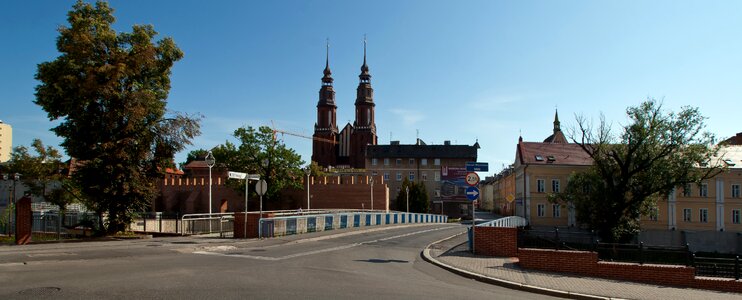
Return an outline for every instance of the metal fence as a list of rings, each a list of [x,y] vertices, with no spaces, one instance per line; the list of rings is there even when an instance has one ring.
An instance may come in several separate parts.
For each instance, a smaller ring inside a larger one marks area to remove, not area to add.
[[[528,221],[524,218],[519,216],[510,216],[498,219],[487,222],[486,223],[478,224],[475,226],[484,227],[498,227],[513,228],[524,227],[528,225]]]
[[[305,212],[289,211],[274,213],[275,217],[259,219],[259,237],[272,237],[304,233],[349,228],[394,224],[437,223],[447,223],[447,216],[442,215],[415,213],[357,210],[329,210],[325,211],[315,211]]]
[[[95,213],[87,212],[67,212],[61,213],[58,211],[34,211],[32,215],[32,240],[37,241],[58,240],[76,238],[86,236],[91,236],[98,228],[98,217]]]
[[[179,227],[181,235],[204,234],[218,233],[220,237],[232,237],[234,232],[234,213],[214,213],[210,214],[206,213],[200,214],[186,214],[181,217]]]
[[[519,230],[518,235],[518,247],[523,248],[559,249],[570,250],[583,250],[594,251],[596,245],[597,237],[594,233],[576,230],[554,228],[554,230]]]
[[[696,257],[695,254],[691,256],[692,264],[695,268],[696,276],[718,277],[727,278],[733,278],[736,280],[740,280],[740,260],[738,255],[733,258],[707,257]]]

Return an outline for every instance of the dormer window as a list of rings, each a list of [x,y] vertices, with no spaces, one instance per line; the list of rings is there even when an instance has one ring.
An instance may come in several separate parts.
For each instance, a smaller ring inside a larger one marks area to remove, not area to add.
[[[539,155],[535,155],[535,160],[538,161],[542,161],[544,160],[543,156]]]
[[[725,159],[724,162],[729,166],[734,166],[736,165],[733,161],[732,159]]]
[[[548,162],[554,162],[556,160],[554,156],[548,156],[547,158]]]

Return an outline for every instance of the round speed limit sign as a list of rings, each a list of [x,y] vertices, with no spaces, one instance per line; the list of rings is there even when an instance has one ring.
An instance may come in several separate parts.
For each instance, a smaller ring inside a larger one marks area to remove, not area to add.
[[[479,183],[480,179],[477,173],[473,172],[468,172],[470,173],[467,173],[465,180],[468,185],[471,186],[475,186]]]

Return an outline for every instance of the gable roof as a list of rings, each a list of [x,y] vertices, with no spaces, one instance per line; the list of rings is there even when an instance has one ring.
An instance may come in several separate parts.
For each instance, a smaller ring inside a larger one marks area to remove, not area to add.
[[[539,165],[567,165],[588,166],[592,165],[593,159],[577,144],[555,143],[525,142],[519,142],[517,148],[517,154],[520,164]]]

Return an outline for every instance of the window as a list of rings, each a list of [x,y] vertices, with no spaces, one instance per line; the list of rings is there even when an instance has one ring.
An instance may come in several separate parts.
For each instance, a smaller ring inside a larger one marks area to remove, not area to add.
[[[559,218],[560,216],[560,205],[558,204],[553,204],[552,207],[552,217],[555,218]]]
[[[650,221],[658,221],[659,209],[659,208],[655,206],[656,207],[651,208],[648,216]]]
[[[427,160],[428,159],[424,158],[420,160],[422,161],[420,162],[422,166],[427,166]]]
[[[434,160],[434,165],[439,166],[440,164],[440,160],[441,159],[437,158],[435,159]]]
[[[421,175],[421,177],[423,181],[427,181],[428,180],[427,177],[427,172],[422,172]]]
[[[412,181],[414,180],[415,176],[414,174],[416,173],[414,171],[410,171],[409,174],[409,180]]]
[[[686,208],[684,209],[683,210],[683,221],[686,222],[691,222],[691,210],[690,208]]]
[[[440,173],[436,171],[434,174],[434,180],[437,182],[441,180],[441,175]]]
[[[740,198],[740,185],[738,184],[732,184],[731,187],[731,197],[734,198]]]
[[[740,209],[736,209],[732,210],[732,223],[735,224],[740,224]]]
[[[377,171],[372,171],[372,176],[374,176],[374,177],[378,175]]]
[[[376,158],[372,158],[371,163],[374,167],[375,166],[378,164],[378,159]]]
[[[384,174],[384,181],[388,181],[389,179],[389,174],[390,173],[386,172]]]
[[[543,217],[545,214],[545,205],[543,204],[538,204],[537,207],[537,216],[539,217]]]
[[[556,193],[560,192],[560,184],[558,179],[553,179],[552,182],[552,192]]]
[[[441,196],[441,192],[440,189],[436,189],[435,192],[435,197],[439,197]]]
[[[401,165],[402,163],[402,159],[398,158],[397,160],[396,158],[396,165]]]
[[[408,162],[409,165],[413,165],[415,164],[415,160],[414,158],[410,158]]]
[[[543,156],[539,155],[535,155],[535,160],[537,161],[541,161],[545,160],[543,158]]]
[[[692,189],[691,188],[691,184],[686,184],[683,189],[683,196],[686,197],[690,197]]]
[[[702,223],[707,223],[708,221],[708,209],[704,208],[700,208],[702,209],[699,209],[699,221]]]
[[[390,165],[390,161],[389,158],[384,158],[384,164],[385,166],[389,166]]]
[[[708,184],[706,183],[702,183],[700,186],[699,192],[699,196],[702,197],[707,197],[708,195]]]
[[[397,172],[396,175],[396,179],[397,181],[401,181],[402,179],[402,174],[401,172]]]
[[[537,192],[541,193],[545,192],[545,180],[543,179],[537,179]]]

